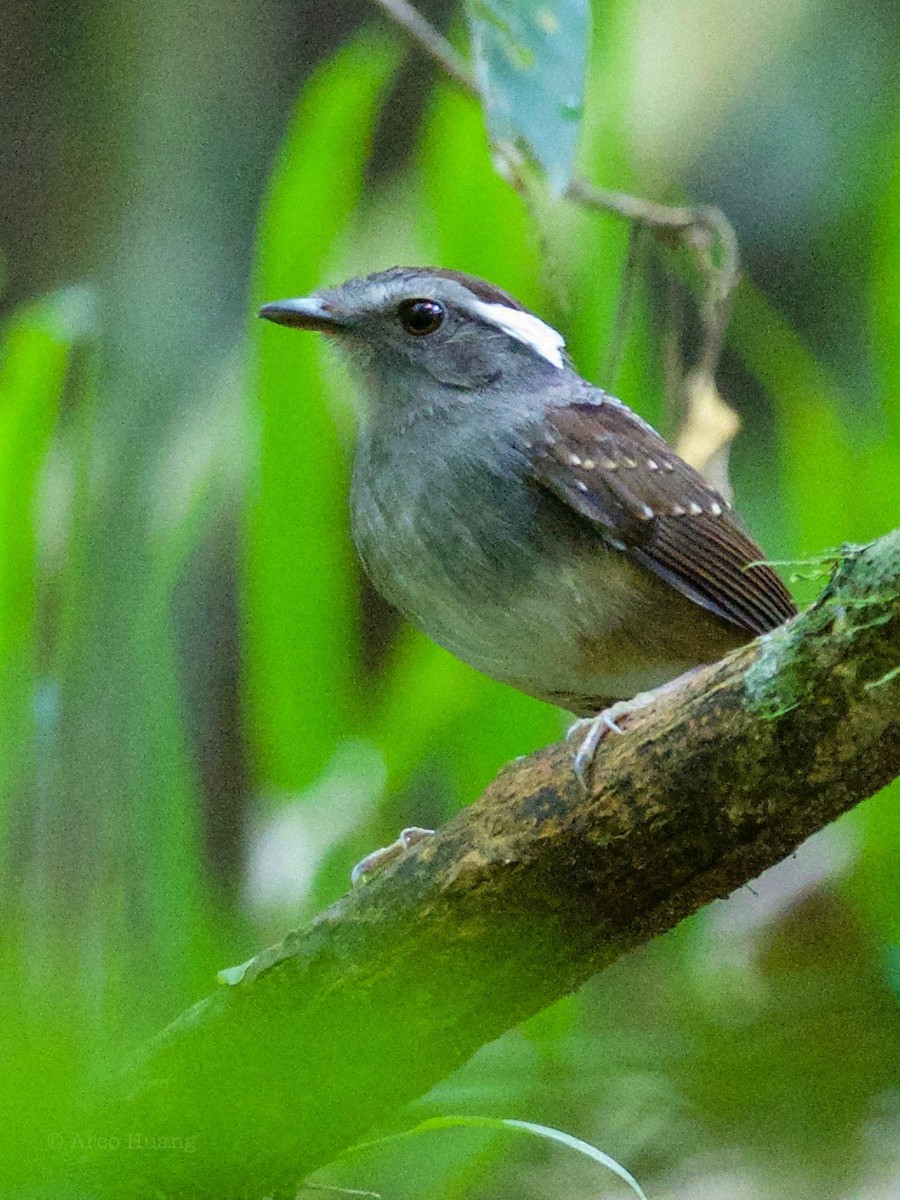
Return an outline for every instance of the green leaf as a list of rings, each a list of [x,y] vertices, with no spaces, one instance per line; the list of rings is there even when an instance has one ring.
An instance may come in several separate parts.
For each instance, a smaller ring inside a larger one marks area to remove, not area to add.
[[[345,450],[326,402],[315,337],[253,321],[251,339],[252,462],[246,543],[244,608],[246,621],[250,726],[263,782],[282,789],[299,789],[327,763],[352,710],[356,661],[356,567],[347,524],[348,465]],[[351,217],[360,196],[374,122],[386,82],[398,59],[394,45],[367,32],[340,52],[310,80],[298,107],[276,166],[262,221],[254,292],[257,303],[304,294],[319,285],[337,239]]]
[[[30,750],[35,689],[34,636],[36,597],[36,502],[39,473],[55,428],[72,348],[80,330],[80,311],[87,303],[85,295],[72,291],[24,309],[11,319],[0,347],[0,829],[8,790],[26,761]]]
[[[503,1131],[512,1130],[561,1144],[587,1157],[601,1165],[623,1180],[640,1200],[646,1200],[645,1194],[635,1179],[625,1168],[609,1155],[588,1143],[562,1131],[546,1126],[520,1120],[477,1116],[451,1115],[425,1120],[409,1130],[356,1145],[344,1153],[347,1154],[383,1145],[394,1141],[432,1131],[454,1128],[483,1128]]]
[[[586,61],[589,33],[589,8],[587,0],[467,0],[466,9],[476,56],[476,75],[486,114],[489,133],[496,148],[506,145],[524,146],[544,170],[554,191],[563,192],[572,173],[582,119]]]

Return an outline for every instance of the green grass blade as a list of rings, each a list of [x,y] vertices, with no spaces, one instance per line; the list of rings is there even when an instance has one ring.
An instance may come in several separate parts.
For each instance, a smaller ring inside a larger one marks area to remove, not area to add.
[[[456,1128],[478,1128],[502,1131],[512,1130],[560,1144],[585,1156],[609,1170],[624,1182],[642,1200],[646,1200],[645,1194],[636,1180],[625,1168],[609,1155],[590,1144],[569,1134],[551,1127],[520,1120],[477,1116],[453,1115],[427,1119],[411,1129],[359,1144],[344,1153],[349,1154],[391,1143],[398,1140],[417,1136],[428,1132]]]
[[[36,504],[39,474],[55,428],[75,334],[72,321],[66,319],[64,296],[25,308],[10,321],[0,346],[0,829],[6,829],[5,811],[10,788],[16,786],[32,752],[33,712],[36,696],[35,632],[37,581],[36,556]]]
[[[539,308],[541,301],[538,243],[522,198],[494,172],[479,108],[471,98],[443,84],[436,91],[422,139],[422,164],[425,189],[442,265],[480,276],[507,289],[529,307]]]
[[[346,519],[348,476],[345,448],[326,404],[315,338],[256,322],[251,332],[252,465],[246,539],[244,612],[247,641],[247,682],[249,721],[262,779],[269,786],[296,790],[326,764],[353,708],[356,650],[355,564]],[[398,57],[393,45],[366,33],[339,53],[313,77],[304,92],[276,166],[261,226],[254,303],[305,293],[320,283],[335,242],[359,199],[378,104]]]

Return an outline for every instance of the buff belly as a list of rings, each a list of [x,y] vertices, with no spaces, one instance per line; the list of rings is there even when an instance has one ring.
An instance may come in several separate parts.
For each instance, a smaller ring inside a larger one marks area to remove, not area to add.
[[[352,509],[354,542],[373,585],[419,629],[473,667],[520,690],[583,715],[658,686],[697,665],[717,659],[749,637],[685,597],[605,540],[576,514],[527,485],[515,487],[484,465],[452,466],[449,450],[441,468],[426,481],[401,458],[379,477],[391,479],[389,493],[367,487],[370,472],[355,470]]]
[[[384,577],[373,571],[375,585],[423,632],[474,668],[526,693],[584,715],[663,684],[695,666],[719,658],[748,637],[690,601],[617,550],[608,550],[598,538],[592,538],[589,549],[579,548],[540,579],[519,577],[514,586],[504,588],[498,577],[494,596],[474,595],[460,579],[447,577],[436,562],[429,571]]]

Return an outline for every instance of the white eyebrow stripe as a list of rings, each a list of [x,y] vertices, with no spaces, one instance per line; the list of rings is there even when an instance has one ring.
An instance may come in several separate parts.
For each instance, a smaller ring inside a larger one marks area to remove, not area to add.
[[[565,340],[560,333],[532,314],[498,303],[490,303],[475,299],[470,306],[474,314],[530,347],[538,354],[560,370],[564,367],[562,351],[565,346]]]

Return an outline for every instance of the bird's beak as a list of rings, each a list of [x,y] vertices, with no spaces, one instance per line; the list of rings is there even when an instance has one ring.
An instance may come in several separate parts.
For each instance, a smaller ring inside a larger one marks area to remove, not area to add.
[[[285,326],[327,333],[337,332],[344,324],[343,320],[336,314],[329,303],[315,296],[282,300],[266,304],[259,311],[260,317]]]

